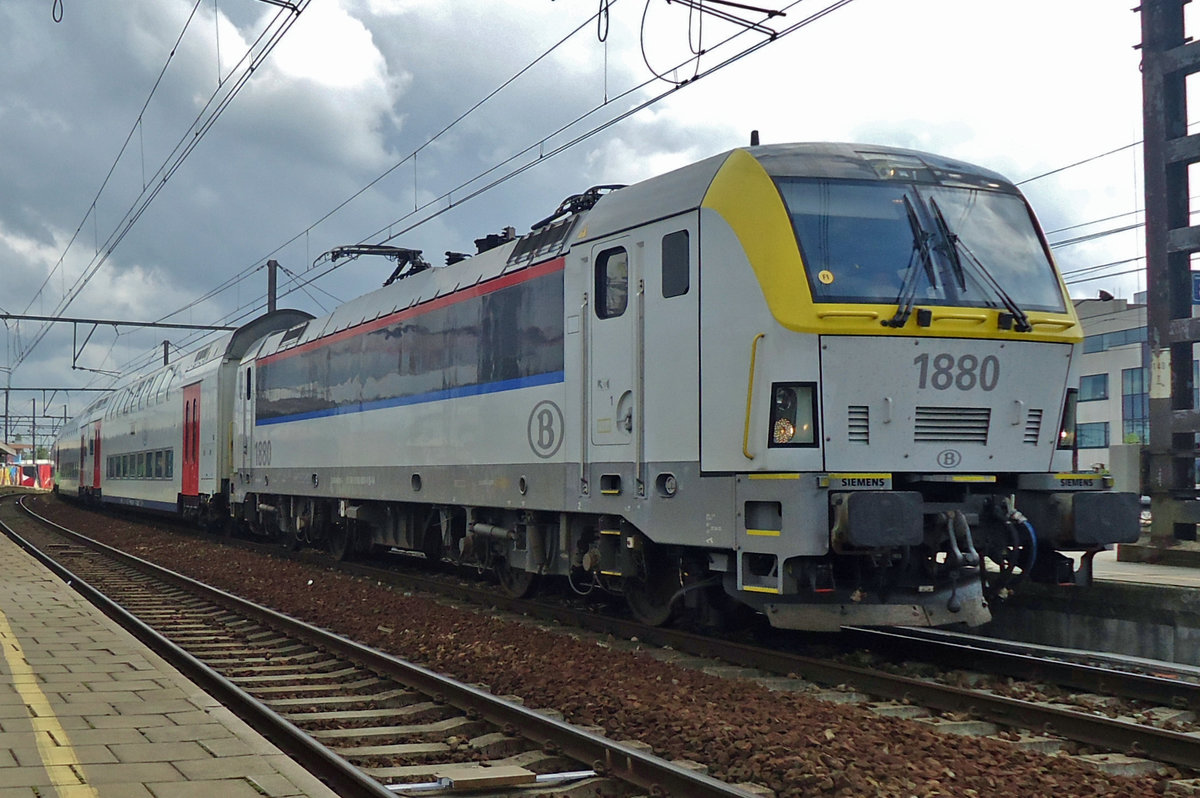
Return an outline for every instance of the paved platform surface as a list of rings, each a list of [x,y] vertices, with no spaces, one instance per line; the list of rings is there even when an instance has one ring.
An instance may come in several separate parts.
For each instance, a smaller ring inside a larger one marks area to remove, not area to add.
[[[1097,554],[1094,560],[1094,578],[1098,580],[1167,586],[1190,587],[1200,587],[1200,568],[1184,566],[1118,561],[1118,553],[1115,549]]]
[[[78,595],[8,539],[0,535],[0,798],[250,798],[331,797],[335,794],[199,688]]]

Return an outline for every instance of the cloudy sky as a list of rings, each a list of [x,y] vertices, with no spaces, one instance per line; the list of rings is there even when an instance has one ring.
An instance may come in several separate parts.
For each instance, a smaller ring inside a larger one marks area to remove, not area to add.
[[[472,240],[510,224],[522,233],[566,196],[598,183],[628,183],[745,143],[757,128],[764,142],[835,140],[915,147],[988,166],[1023,184],[1053,242],[1141,222],[1141,137],[1138,15],[1114,0],[856,0],[838,8],[833,0],[803,0],[769,23],[779,32],[828,7],[830,13],[711,74],[705,72],[765,39],[707,17],[701,24],[678,4],[657,0],[614,0],[602,25],[595,0],[299,0],[300,16],[259,0],[64,0],[58,22],[54,0],[6,0],[0,10],[0,307],[8,313],[226,324],[250,318],[265,300],[265,259],[274,257],[297,278],[281,275],[282,304],[320,313],[379,285],[391,270],[388,261],[363,258],[328,273],[318,256],[335,246],[400,234],[390,243],[422,249],[434,264],[445,250],[473,251]],[[4,332],[12,386],[106,385],[110,376],[72,368],[72,326],[7,321]],[[1100,288],[1126,298],[1144,287],[1141,234],[1133,230],[1055,249],[1075,296],[1094,296]],[[194,332],[100,327],[79,356],[79,367],[124,372],[153,360],[165,337],[183,351],[196,345]],[[557,155],[558,148],[698,73],[705,76]],[[55,396],[53,411],[81,409],[85,395]],[[454,121],[519,72],[520,76],[454,125]],[[1113,150],[1118,152],[1044,177],[1037,176]],[[514,172],[515,176],[472,198],[476,190]]]

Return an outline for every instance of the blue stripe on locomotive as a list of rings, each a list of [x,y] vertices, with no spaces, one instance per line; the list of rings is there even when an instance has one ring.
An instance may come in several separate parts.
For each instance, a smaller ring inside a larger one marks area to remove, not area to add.
[[[407,312],[397,322],[258,364],[255,426],[260,426],[487,394],[564,382],[563,272],[559,270],[423,312]]]

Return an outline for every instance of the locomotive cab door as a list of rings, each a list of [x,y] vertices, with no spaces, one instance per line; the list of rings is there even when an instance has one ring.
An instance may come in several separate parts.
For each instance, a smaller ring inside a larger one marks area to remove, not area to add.
[[[599,244],[592,248],[592,296],[587,347],[587,378],[588,460],[594,468],[589,480],[593,485],[593,493],[616,495],[632,489],[629,465],[634,458],[632,450],[642,424],[640,401],[636,384],[637,364],[641,349],[640,330],[641,297],[638,263],[639,248],[626,237]]]

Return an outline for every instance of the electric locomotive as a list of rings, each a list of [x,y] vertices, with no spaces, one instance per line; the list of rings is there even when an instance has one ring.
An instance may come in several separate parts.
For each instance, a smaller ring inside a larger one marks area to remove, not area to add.
[[[263,326],[218,356],[213,445],[230,453],[213,493],[200,498],[246,528],[290,542],[318,542],[336,555],[395,547],[488,567],[511,594],[527,594],[542,576],[563,577],[577,590],[622,593],[637,618],[659,624],[686,610],[713,620],[750,608],[781,628],[835,629],[844,624],[976,625],[989,620],[989,600],[1020,578],[1080,583],[1094,552],[1138,536],[1137,496],[1110,491],[1102,475],[1072,471],[1079,321],[1032,212],[1014,184],[988,170],[929,154],[880,146],[797,144],[738,148],[641,183],[577,194],[525,236],[504,233],[476,241],[480,252],[432,268],[414,250],[376,249],[400,262],[389,284],[322,317]]]

